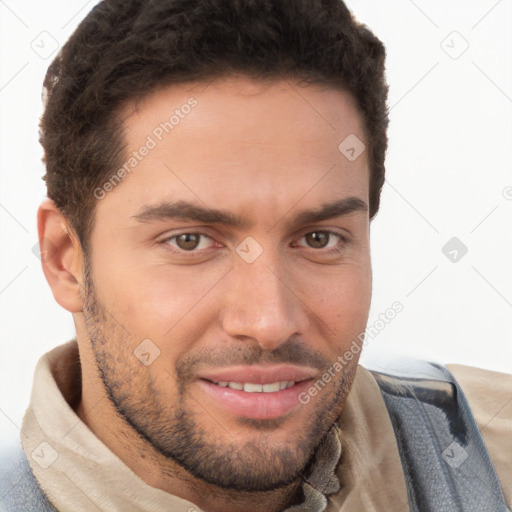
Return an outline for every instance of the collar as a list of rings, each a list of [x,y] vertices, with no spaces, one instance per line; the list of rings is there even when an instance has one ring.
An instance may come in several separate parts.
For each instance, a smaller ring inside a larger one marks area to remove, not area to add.
[[[200,511],[193,503],[146,484],[93,434],[72,409],[80,396],[80,363],[77,344],[75,340],[51,350],[39,360],[35,372],[30,405],[24,417],[22,431],[27,434],[21,441],[33,472],[46,495],[60,512],[75,511],[80,504],[81,510],[127,510],[154,511],[173,510],[177,512]],[[336,422],[324,438],[315,455],[315,460],[302,484],[303,502],[287,508],[284,512],[325,512],[328,504],[327,496],[340,491],[340,480],[336,473],[342,453],[341,430]],[[36,451],[44,454],[44,460],[36,460],[30,455]]]
[[[315,462],[311,469],[308,477],[304,478],[302,489],[304,497],[304,501],[300,504],[288,508],[283,512],[325,512],[328,502],[328,495],[336,493],[340,490],[340,482],[336,473],[336,469],[340,461],[342,450],[341,439],[341,430],[336,422],[331,428],[315,454]]]

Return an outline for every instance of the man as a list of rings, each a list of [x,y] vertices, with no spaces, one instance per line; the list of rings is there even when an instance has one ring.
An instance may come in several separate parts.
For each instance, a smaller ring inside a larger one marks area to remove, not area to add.
[[[506,510],[512,499],[511,442],[510,377],[458,366],[453,369],[474,410],[468,411],[457,384],[443,368],[421,369],[402,379],[358,367],[371,298],[369,227],[379,208],[388,128],[383,46],[368,29],[355,21],[341,1],[107,0],[94,7],[49,68],[46,80],[46,107],[41,126],[49,198],[39,207],[38,224],[44,272],[57,302],[73,314],[77,339],[46,354],[36,368],[32,399],[23,422],[22,451],[4,458],[9,477],[3,476],[1,510],[273,511]],[[439,413],[435,425],[407,418],[411,397],[427,418]],[[419,426],[449,451],[428,453]],[[441,463],[437,472],[422,464],[434,454]],[[485,431],[483,427],[500,408],[506,411]],[[489,455],[471,414],[482,428]],[[451,442],[440,425],[447,420]],[[411,438],[419,446],[408,451]]]

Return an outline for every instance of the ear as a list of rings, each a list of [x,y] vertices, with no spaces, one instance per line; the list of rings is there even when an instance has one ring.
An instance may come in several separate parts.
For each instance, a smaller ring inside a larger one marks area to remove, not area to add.
[[[38,232],[42,266],[44,274],[52,290],[55,300],[64,308],[73,313],[82,312],[82,303],[80,295],[80,290],[83,286],[82,278],[83,274],[83,255],[81,246],[76,236],[61,211],[57,208],[52,200],[46,198],[39,207],[37,217]]]

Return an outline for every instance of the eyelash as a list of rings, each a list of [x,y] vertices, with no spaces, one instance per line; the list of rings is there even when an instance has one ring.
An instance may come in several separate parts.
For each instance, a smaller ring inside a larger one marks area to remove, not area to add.
[[[348,239],[340,233],[331,230],[323,229],[310,231],[301,236],[299,240],[312,233],[325,233],[329,235],[329,237],[333,236],[339,238],[339,243],[333,248],[328,249],[322,248],[318,249],[312,248],[308,248],[315,252],[330,255],[338,254],[342,252],[346,243],[348,243]],[[176,234],[166,238],[160,242],[164,247],[167,250],[175,254],[183,254],[198,255],[204,251],[209,251],[211,248],[204,249],[200,250],[196,249],[192,249],[189,251],[176,247],[170,247],[169,241],[174,240],[183,235],[198,235],[201,237],[207,238],[213,241],[211,237],[203,233],[189,231],[191,232],[184,232]]]

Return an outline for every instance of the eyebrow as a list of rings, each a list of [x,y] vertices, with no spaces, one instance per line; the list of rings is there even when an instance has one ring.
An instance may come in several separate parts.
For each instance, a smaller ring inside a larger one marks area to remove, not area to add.
[[[175,202],[166,202],[155,205],[147,205],[141,208],[141,212],[131,217],[142,223],[148,223],[156,221],[164,221],[170,219],[177,219],[213,224],[222,224],[243,229],[251,228],[253,224],[247,217],[234,214],[229,211],[209,208],[185,201],[177,201]],[[296,215],[292,222],[293,226],[319,222],[356,212],[368,212],[368,205],[361,199],[353,196],[322,204],[321,208],[305,210]]]

